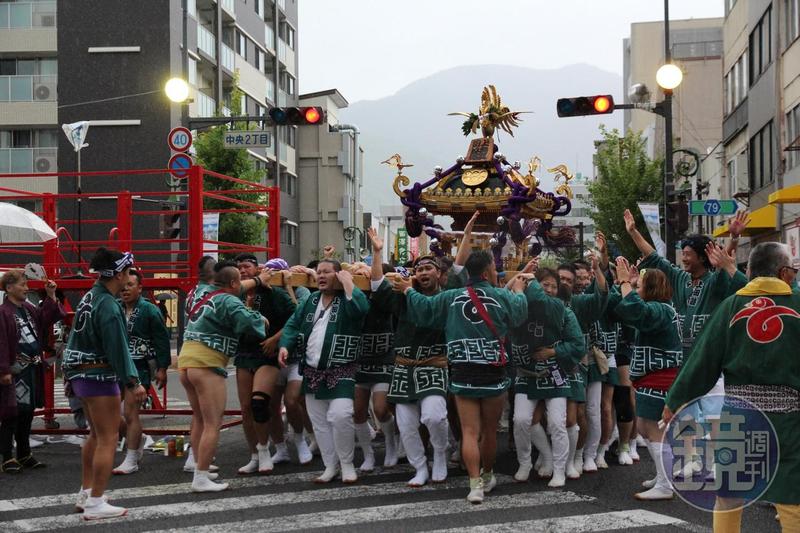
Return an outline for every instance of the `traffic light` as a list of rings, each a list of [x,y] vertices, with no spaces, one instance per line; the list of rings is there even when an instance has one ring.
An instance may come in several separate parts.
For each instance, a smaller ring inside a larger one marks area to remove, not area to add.
[[[557,100],[557,113],[558,117],[568,117],[594,115],[609,114],[613,112],[615,108],[613,97],[610,95],[596,95],[592,96],[586,96],[566,98],[561,98]]]
[[[269,116],[275,125],[318,125],[324,123],[324,112],[322,107],[274,107],[269,110]]]
[[[674,236],[681,236],[687,232],[689,228],[689,215],[688,204],[686,201],[685,196],[681,195],[677,201],[667,203],[667,218],[668,226],[673,232]]]

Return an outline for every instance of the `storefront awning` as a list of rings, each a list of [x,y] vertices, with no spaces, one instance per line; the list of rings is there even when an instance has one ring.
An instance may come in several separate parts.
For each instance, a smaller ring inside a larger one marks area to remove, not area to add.
[[[769,199],[770,204],[800,203],[800,184],[797,185],[789,186],[770,194]]]
[[[767,205],[754,211],[749,214],[749,222],[742,233],[742,235],[749,236],[769,231],[774,231],[776,228],[776,209],[774,205]],[[728,223],[714,230],[713,237],[724,237],[729,236],[729,230]]]

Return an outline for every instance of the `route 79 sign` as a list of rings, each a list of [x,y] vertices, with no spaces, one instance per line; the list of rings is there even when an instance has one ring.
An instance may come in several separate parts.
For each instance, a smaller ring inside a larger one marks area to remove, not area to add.
[[[724,200],[711,199],[707,200],[693,200],[689,202],[689,214],[697,216],[706,216],[731,215],[735,214],[738,209],[736,201],[732,200]]]

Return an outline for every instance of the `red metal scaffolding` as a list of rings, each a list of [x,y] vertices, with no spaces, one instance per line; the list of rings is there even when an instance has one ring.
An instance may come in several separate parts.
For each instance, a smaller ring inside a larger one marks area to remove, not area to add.
[[[10,179],[55,180],[61,185],[67,180],[99,178],[112,179],[145,176],[168,176],[169,170],[156,169],[58,173],[0,174],[0,201],[21,202],[35,202],[36,212],[57,234],[57,238],[46,243],[0,242],[0,272],[23,267],[30,261],[43,265],[49,279],[55,281],[63,291],[88,291],[96,280],[80,274],[89,271],[88,260],[99,246],[133,252],[137,267],[143,272],[147,290],[172,291],[185,294],[197,284],[197,266],[202,256],[211,253],[230,254],[249,252],[274,257],[280,256],[280,190],[276,187],[269,187],[210,171],[198,166],[191,166],[172,191],[126,190],[114,192],[34,193],[5,186]],[[206,238],[203,227],[204,213],[219,213],[221,217],[229,213],[246,213],[266,217],[266,245],[247,245]],[[80,227],[95,228],[93,233],[107,234],[107,239],[75,239],[79,220],[59,216],[59,207],[74,202],[85,202],[99,200],[115,202],[116,218],[91,218],[92,209],[87,210],[89,217],[80,220]],[[55,371],[50,366],[46,372],[45,393],[45,408],[36,411],[36,415],[45,417],[46,429],[37,431],[47,433],[82,433],[75,429],[58,429],[54,415],[70,413],[68,408],[56,408],[54,399]],[[190,409],[168,409],[166,386],[161,397],[151,388],[152,409],[143,410],[141,414],[158,415],[189,415]],[[160,228],[163,217],[179,218],[182,236],[169,239],[143,232],[142,228]],[[145,433],[156,434],[186,433],[176,429],[149,429]],[[135,202],[144,202],[155,209],[142,209],[135,206]],[[30,281],[31,289],[43,288],[43,282]],[[239,410],[228,410],[225,415],[241,415]],[[208,200],[213,200],[219,207],[207,208]],[[213,178],[213,188],[207,188],[207,178]],[[150,216],[151,224],[140,224]],[[226,423],[232,426],[240,421]]]

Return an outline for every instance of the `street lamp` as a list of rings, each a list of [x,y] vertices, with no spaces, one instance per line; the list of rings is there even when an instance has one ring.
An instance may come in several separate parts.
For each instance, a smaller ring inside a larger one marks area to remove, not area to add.
[[[672,121],[672,100],[673,90],[679,86],[683,77],[683,73],[679,67],[671,63],[671,56],[668,43],[668,19],[665,15],[665,23],[667,34],[667,40],[665,44],[667,63],[661,66],[656,73],[656,80],[664,93],[664,99],[661,104],[665,125],[665,165],[663,189],[664,225],[664,239],[666,247],[667,260],[675,262],[675,229],[670,226],[668,214],[668,205],[674,189],[673,146]]]
[[[677,66],[671,63],[663,65],[659,68],[656,74],[656,80],[658,84],[662,89],[671,91],[678,87],[682,81],[683,75],[682,70]]]
[[[183,103],[189,98],[189,86],[187,82],[180,78],[170,78],[165,85],[164,90],[168,98],[175,103]]]

